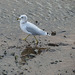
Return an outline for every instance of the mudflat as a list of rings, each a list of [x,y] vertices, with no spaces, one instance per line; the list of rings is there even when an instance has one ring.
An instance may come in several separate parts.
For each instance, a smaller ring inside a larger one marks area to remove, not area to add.
[[[75,1],[73,0],[0,0],[0,75],[75,75]],[[39,41],[38,45],[36,46],[35,40],[32,35],[28,37],[26,41],[21,40],[27,36],[27,33],[24,33],[20,28],[19,23],[17,20],[18,17],[23,14],[26,14],[28,17],[28,21],[29,21],[35,24],[40,28],[52,34],[52,36],[36,36]]]

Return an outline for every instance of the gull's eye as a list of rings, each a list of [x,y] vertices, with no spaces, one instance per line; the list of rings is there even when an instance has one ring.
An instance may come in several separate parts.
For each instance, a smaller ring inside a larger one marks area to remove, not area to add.
[[[21,18],[23,18],[22,16]]]

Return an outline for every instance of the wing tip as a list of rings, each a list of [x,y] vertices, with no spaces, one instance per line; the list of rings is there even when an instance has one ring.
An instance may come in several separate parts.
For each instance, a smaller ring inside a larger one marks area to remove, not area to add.
[[[50,36],[52,35],[47,32],[47,35]]]

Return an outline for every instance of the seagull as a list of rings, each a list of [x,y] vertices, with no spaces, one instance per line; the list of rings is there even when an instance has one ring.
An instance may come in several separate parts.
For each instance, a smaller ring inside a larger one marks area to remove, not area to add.
[[[36,41],[36,44],[38,44],[38,41],[36,37],[34,36],[39,35],[45,35],[46,37],[46,35],[50,36],[50,34],[49,34],[38,27],[32,23],[28,21],[27,20],[27,16],[26,15],[22,15],[18,18],[16,19],[20,21],[20,27],[22,31],[28,33],[29,34],[26,38],[22,39],[26,41],[26,40],[28,37],[28,36],[33,35]]]

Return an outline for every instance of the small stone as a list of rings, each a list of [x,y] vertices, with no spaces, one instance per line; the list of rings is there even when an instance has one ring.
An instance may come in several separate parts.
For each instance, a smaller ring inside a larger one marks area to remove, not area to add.
[[[5,55],[0,55],[0,59],[2,59],[4,56]]]
[[[65,71],[66,73],[68,72],[66,71]]]
[[[47,41],[47,39],[44,40]]]
[[[35,21],[35,23],[38,23],[38,21]]]
[[[58,71],[60,71],[59,69]]]
[[[62,60],[59,60],[59,62],[62,62]]]
[[[9,46],[8,49],[11,49],[17,47],[15,45],[13,46]]]
[[[35,57],[35,54],[29,54],[30,59],[31,58]]]
[[[54,43],[49,43],[46,45],[51,46],[60,46],[58,44]]]
[[[14,56],[15,56],[15,52],[12,52],[11,55]]]
[[[73,70],[73,73],[75,73],[75,70]]]
[[[17,65],[18,61],[18,57],[19,56],[15,55],[15,62]]]
[[[64,37],[66,38],[65,34]]]
[[[18,58],[17,54],[16,56],[15,54],[15,60],[19,59]]]
[[[72,47],[72,49],[75,49],[75,47]]]
[[[4,55],[8,54],[6,53],[8,52],[4,51]]]
[[[60,32],[67,32],[64,30],[62,31]]]
[[[54,62],[59,62],[57,60]]]
[[[3,41],[6,43],[7,43],[7,41]]]
[[[8,72],[5,70],[3,70],[2,75],[8,75]]]
[[[60,42],[59,45],[60,46],[65,46],[70,45],[65,43]]]
[[[56,34],[56,31],[52,31],[51,34],[53,36],[57,35]]]
[[[36,49],[34,50],[37,55],[38,53],[38,49]]]
[[[20,75],[23,75],[23,72],[21,72]]]
[[[55,52],[57,50],[53,49],[48,50],[51,52]]]
[[[55,62],[51,62],[51,64],[55,64]]]
[[[67,32],[64,30],[59,33],[62,33]]]

